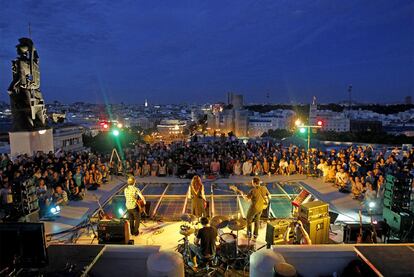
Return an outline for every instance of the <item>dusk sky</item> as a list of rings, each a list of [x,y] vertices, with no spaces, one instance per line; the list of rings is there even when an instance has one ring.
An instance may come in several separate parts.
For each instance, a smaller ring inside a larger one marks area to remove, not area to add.
[[[0,100],[8,101],[7,88],[11,80],[11,60],[16,57],[15,46],[21,36],[28,36],[28,23],[31,23],[32,37],[39,53],[41,65],[41,87],[46,102],[57,100],[70,103],[74,101],[143,103],[145,98],[151,103],[199,103],[225,101],[227,91],[244,93],[246,102],[309,102],[315,94],[320,102],[336,102],[347,99],[347,86],[352,82],[354,99],[363,102],[402,102],[405,96],[414,94],[414,1],[381,0],[369,1],[303,1],[281,0],[196,1],[76,0],[34,0],[30,1],[0,0]]]

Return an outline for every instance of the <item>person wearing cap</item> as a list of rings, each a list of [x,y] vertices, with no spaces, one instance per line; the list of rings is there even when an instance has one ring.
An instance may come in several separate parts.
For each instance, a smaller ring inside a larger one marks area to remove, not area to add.
[[[135,185],[135,178],[131,176],[131,177],[128,178],[127,183],[128,185],[124,190],[125,197],[126,201],[126,205],[128,216],[130,223],[130,230],[132,235],[137,236],[139,233],[139,227],[140,223],[141,215],[137,206],[137,200],[142,200],[145,204],[146,202],[144,197],[141,192]]]

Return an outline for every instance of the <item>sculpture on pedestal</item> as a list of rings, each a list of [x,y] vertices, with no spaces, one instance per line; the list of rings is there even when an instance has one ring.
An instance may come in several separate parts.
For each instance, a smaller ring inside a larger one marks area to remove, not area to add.
[[[13,132],[24,131],[31,131],[45,129],[47,126],[46,122],[47,116],[44,101],[40,89],[39,57],[32,40],[28,38],[19,38],[19,45],[16,45],[18,57],[12,61],[12,65],[13,79],[8,89],[10,100],[13,126],[12,129]]]

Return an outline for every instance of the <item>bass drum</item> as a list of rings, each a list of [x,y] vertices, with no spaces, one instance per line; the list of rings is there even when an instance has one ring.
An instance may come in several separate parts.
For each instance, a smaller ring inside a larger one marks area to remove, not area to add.
[[[221,257],[227,259],[233,259],[237,257],[237,237],[235,234],[229,233],[225,233],[221,235],[219,240],[220,242],[219,250],[218,252]]]

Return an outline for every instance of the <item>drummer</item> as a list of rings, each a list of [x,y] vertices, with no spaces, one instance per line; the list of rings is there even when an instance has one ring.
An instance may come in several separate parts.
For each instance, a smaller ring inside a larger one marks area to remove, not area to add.
[[[202,216],[207,216],[206,207],[206,199],[205,195],[204,186],[202,183],[201,178],[197,175],[195,175],[192,179],[190,187],[191,192],[192,206],[192,214],[198,218]]]
[[[199,220],[203,227],[199,230],[194,240],[195,244],[190,244],[190,248],[194,255],[193,259],[194,267],[197,267],[197,257],[201,259],[209,257],[214,256],[216,251],[217,229],[214,227],[210,226],[209,221],[207,217],[203,217]]]

